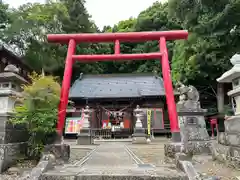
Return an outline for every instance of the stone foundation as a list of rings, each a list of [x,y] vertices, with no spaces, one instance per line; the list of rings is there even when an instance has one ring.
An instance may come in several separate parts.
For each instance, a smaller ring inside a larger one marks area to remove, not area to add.
[[[182,143],[167,143],[169,144],[164,144],[164,153],[166,157],[175,158],[175,154],[181,152],[185,151],[184,150],[184,147]]]
[[[31,169],[33,170],[29,172],[24,172],[20,179],[21,180],[36,180],[41,179],[42,176],[46,171],[54,169],[55,166],[58,165],[62,165],[68,161],[70,157],[70,146],[66,144],[53,144],[45,146],[45,148],[41,159],[35,168]]]
[[[211,148],[210,150],[211,145],[210,138],[207,132],[203,114],[204,113],[199,110],[194,112],[185,110],[185,112],[180,112],[179,115],[180,130],[181,142],[177,143],[173,143],[167,144],[165,146],[165,155],[168,157],[174,158],[176,153],[180,152],[181,153],[185,153],[188,155],[194,155],[206,153],[207,154],[211,154]]]
[[[212,153],[213,159],[214,159],[218,160],[236,168],[240,168],[240,116],[234,116],[224,121],[225,128],[225,132],[220,132],[218,135],[217,139],[217,143],[214,143],[212,149],[213,155]]]
[[[78,135],[77,140],[77,145],[91,145],[92,143],[92,137],[89,135]]]
[[[209,141],[195,141],[197,142],[192,141],[190,142],[186,145],[186,146],[184,150],[185,150],[184,152],[188,154],[189,153],[194,155],[203,154],[211,154],[211,147],[212,143]]]
[[[5,171],[13,165],[14,165],[19,158],[25,156],[27,151],[27,145],[26,141],[28,140],[29,136],[25,127],[26,126],[20,125],[14,125],[8,121],[12,117],[8,114],[6,113],[4,114],[0,114],[0,173],[4,172]]]
[[[133,137],[132,139],[132,143],[135,144],[147,144],[147,140],[146,137],[142,137],[138,136],[140,137]]]
[[[5,171],[10,167],[15,164],[18,159],[23,155],[21,154],[25,154],[27,149],[27,144],[25,143],[11,143],[7,144],[0,144],[0,173],[4,172]]]
[[[55,162],[56,160],[54,155],[50,154],[45,154],[41,159],[36,167],[33,168],[31,172],[24,172],[22,176],[18,179],[21,180],[28,180],[33,179],[31,180],[36,180],[40,179],[40,178],[44,172],[45,172],[54,168]]]
[[[219,133],[217,138],[217,142],[214,143],[212,149],[212,153],[213,159],[217,160],[235,168],[240,168],[240,128],[238,124],[240,120],[240,116],[234,116],[224,122],[225,126],[225,132],[221,132]]]
[[[44,150],[43,155],[48,154],[53,154],[55,157],[58,164],[62,164],[64,162],[68,162],[68,161],[70,157],[70,145],[66,144],[49,144],[51,145],[46,145]]]
[[[214,143],[212,149],[212,156],[213,160],[217,160],[229,166],[236,168],[240,168],[240,148],[236,147],[225,146],[221,144],[217,143]]]
[[[90,129],[81,129],[80,134],[78,134],[77,139],[77,145],[91,145],[92,143],[92,137],[90,131]]]
[[[134,134],[132,134],[132,143],[135,144],[146,144],[147,142],[147,135],[145,133],[145,129],[141,128],[135,128],[134,130]]]
[[[25,142],[28,140],[29,136],[29,135],[25,126],[20,124],[16,125],[13,125],[10,121],[11,118],[13,117],[6,113],[4,114],[0,114],[0,144],[15,143]]]
[[[191,164],[192,157],[189,156],[184,153],[176,153],[175,156],[175,161],[176,167],[186,173],[189,179],[200,179],[200,175],[197,172],[193,166],[192,162]]]
[[[202,142],[196,141],[198,142],[191,142],[187,144],[181,143],[169,143],[164,145],[164,150],[165,156],[172,158],[175,158],[175,154],[178,153],[184,153],[189,156],[201,154],[211,154],[211,146],[212,146],[210,141],[208,142]]]

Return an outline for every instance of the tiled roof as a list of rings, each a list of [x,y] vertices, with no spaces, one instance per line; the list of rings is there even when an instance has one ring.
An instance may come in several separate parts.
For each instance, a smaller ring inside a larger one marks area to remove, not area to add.
[[[80,78],[76,80],[70,90],[69,98],[73,99],[74,98],[81,98],[85,99],[98,98],[123,98],[138,97],[161,96],[165,95],[164,87],[162,78],[154,76],[153,74],[108,74],[106,75],[84,75]]]
[[[14,48],[9,45],[8,45],[0,40],[0,51],[4,51],[9,54],[15,57],[13,58],[18,61],[19,64],[20,62],[21,66],[23,66],[29,70],[32,71],[32,68],[28,65],[26,64],[22,58],[21,54],[18,52],[17,53],[17,48],[15,51]]]

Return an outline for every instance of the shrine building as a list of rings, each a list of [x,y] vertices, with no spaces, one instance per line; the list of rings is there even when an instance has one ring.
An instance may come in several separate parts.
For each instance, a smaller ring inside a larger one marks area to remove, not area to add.
[[[120,135],[130,136],[132,134],[136,119],[133,113],[138,104],[143,111],[143,116],[142,118],[143,128],[147,128],[147,110],[151,110],[151,128],[154,133],[163,133],[170,132],[170,125],[168,117],[164,86],[162,78],[152,74],[136,74],[133,73],[129,74],[115,74],[93,75],[89,75],[81,74],[79,78],[74,82],[70,90],[69,97],[70,101],[74,102],[74,107],[67,109],[67,114],[65,130],[65,134],[77,134],[79,130],[75,126],[81,121],[82,115],[82,109],[89,105],[91,111],[90,116],[90,126],[92,130],[100,130],[114,127],[116,132],[117,130]]]

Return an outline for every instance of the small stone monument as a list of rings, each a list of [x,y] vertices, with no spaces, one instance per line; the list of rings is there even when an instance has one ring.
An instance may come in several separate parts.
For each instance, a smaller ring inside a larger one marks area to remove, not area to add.
[[[177,108],[179,120],[179,124],[182,142],[184,145],[184,149],[188,152],[190,152],[194,154],[203,153],[210,153],[210,145],[211,147],[210,138],[208,132],[207,132],[205,120],[204,116],[206,112],[206,110],[201,108],[199,100],[199,93],[195,87],[190,85],[191,86],[186,86],[181,83],[178,84],[180,85],[178,89],[180,93],[180,100],[177,104]]]
[[[206,110],[201,108],[199,100],[199,94],[196,88],[192,86],[186,86],[181,83],[178,83],[178,90],[180,94],[179,101],[177,104],[178,118],[181,138],[181,142],[177,143],[165,144],[165,155],[173,157],[176,152],[182,152],[193,155],[193,154],[210,153],[210,148],[211,144],[210,142],[210,138],[207,131],[204,116]]]
[[[132,142],[135,143],[147,143],[147,141],[146,137],[147,137],[145,133],[145,129],[143,127],[141,119],[143,116],[143,110],[139,108],[141,107],[138,104],[136,108],[134,111],[135,117],[136,117],[136,121],[134,130],[134,134],[132,136]]]
[[[88,106],[85,106],[87,107],[83,110],[84,116],[83,124],[81,129],[78,135],[77,142],[78,145],[88,145],[92,144],[92,141],[91,132],[89,120],[90,116],[90,112],[91,112]]]
[[[228,94],[232,99],[232,101],[235,107],[234,108],[234,116],[232,116],[228,118],[224,121],[225,131],[226,132],[220,132],[218,136],[218,144],[224,146],[220,149],[224,149],[227,151],[223,152],[222,150],[223,156],[224,157],[226,157],[225,161],[226,160],[233,164],[237,165],[238,169],[240,166],[240,114],[240,54],[235,54],[230,60],[233,66],[230,70],[226,72],[219,78],[216,80],[220,83],[232,83],[233,90],[229,91]],[[217,156],[216,153],[215,156]],[[217,152],[220,153],[222,152]]]

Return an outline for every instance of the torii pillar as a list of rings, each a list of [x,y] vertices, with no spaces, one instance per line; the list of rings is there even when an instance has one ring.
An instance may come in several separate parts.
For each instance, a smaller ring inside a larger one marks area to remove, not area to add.
[[[57,129],[61,136],[64,127],[66,114],[66,108],[68,103],[68,99],[71,79],[72,73],[72,67],[74,62],[78,60],[83,63],[89,63],[99,61],[116,61],[139,60],[152,60],[159,59],[162,65],[162,74],[164,82],[168,111],[173,142],[178,142],[181,140],[179,127],[178,122],[178,118],[174,96],[168,56],[168,52],[166,42],[168,40],[188,39],[188,32],[184,30],[176,30],[172,31],[145,32],[112,33],[93,33],[71,34],[49,34],[47,38],[49,42],[65,44],[68,44],[68,50],[66,59],[64,75],[62,84],[61,97],[59,108],[58,120]],[[91,55],[75,55],[76,45],[85,42],[90,43],[115,42],[115,54]],[[120,42],[134,42],[155,41],[155,40],[159,41],[159,47],[160,51],[153,53],[131,54],[120,54]]]

